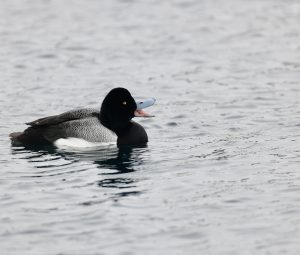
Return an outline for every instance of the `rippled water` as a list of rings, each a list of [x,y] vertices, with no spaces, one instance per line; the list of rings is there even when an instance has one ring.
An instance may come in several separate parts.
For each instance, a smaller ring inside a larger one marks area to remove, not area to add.
[[[300,116],[300,2],[296,0],[279,1],[275,0],[252,1],[232,0],[150,1],[44,0],[2,0],[0,4],[0,118],[1,154],[0,197],[0,254],[244,254],[299,254],[300,250]],[[138,121],[147,129],[150,141],[147,147],[120,148],[108,146],[92,151],[69,151],[52,148],[25,149],[21,147],[11,147],[8,137],[9,132],[24,130],[26,121],[80,107],[99,107],[105,94],[114,86],[125,86],[137,97],[156,97],[157,103],[150,111],[157,117]]]

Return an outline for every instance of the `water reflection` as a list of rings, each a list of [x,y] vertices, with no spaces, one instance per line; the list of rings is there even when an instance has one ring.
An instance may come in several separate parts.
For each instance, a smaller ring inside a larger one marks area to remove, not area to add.
[[[144,154],[148,150],[147,146],[138,147],[126,146],[118,147],[114,145],[98,147],[94,150],[73,150],[59,149],[53,146],[33,147],[23,147],[11,146],[12,154],[16,156],[17,158],[27,160],[35,169],[39,170],[33,174],[30,172],[30,176],[26,175],[25,177],[38,178],[61,175],[66,178],[68,174],[90,170],[95,168],[99,169],[99,179],[94,182],[98,187],[107,188],[127,189],[136,187],[136,180],[128,176],[128,173],[134,172],[136,168],[144,163]],[[125,191],[118,194],[121,196],[125,196],[131,194],[136,194],[140,192],[136,191]]]

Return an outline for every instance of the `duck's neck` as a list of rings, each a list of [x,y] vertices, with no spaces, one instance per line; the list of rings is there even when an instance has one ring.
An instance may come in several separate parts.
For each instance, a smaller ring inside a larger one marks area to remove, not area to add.
[[[108,115],[102,114],[100,112],[99,119],[102,125],[109,129],[117,134],[117,136],[121,135],[127,132],[128,129],[129,131],[131,124],[131,122],[129,121],[125,123],[122,123],[119,121],[109,117]]]

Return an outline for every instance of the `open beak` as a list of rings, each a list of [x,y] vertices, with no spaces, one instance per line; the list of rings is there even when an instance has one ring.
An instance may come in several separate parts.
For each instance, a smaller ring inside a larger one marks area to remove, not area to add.
[[[137,108],[135,112],[134,111],[134,116],[137,117],[154,117],[154,116],[149,114],[144,111],[143,110],[143,109],[151,106],[155,103],[156,99],[152,98],[139,102],[136,102]]]

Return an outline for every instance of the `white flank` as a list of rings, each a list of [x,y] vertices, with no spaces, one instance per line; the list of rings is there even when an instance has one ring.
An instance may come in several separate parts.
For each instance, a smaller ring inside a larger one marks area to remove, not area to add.
[[[96,143],[87,141],[83,139],[70,137],[68,138],[61,138],[55,141],[54,144],[56,147],[61,148],[71,147],[72,148],[89,148],[103,146],[109,145],[116,144],[115,142],[100,142]]]

